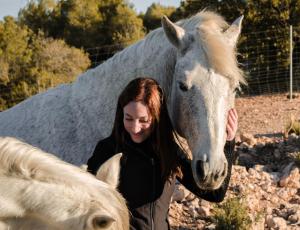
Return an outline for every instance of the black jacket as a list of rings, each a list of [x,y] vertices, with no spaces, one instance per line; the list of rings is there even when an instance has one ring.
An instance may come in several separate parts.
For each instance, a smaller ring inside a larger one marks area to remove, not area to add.
[[[114,139],[111,135],[110,137],[100,141],[97,145],[92,156],[88,161],[88,171],[95,174],[100,166],[107,160],[115,154],[119,152],[123,153],[121,160],[120,183],[118,189],[127,201],[128,207],[132,215],[130,222],[130,230],[166,230],[170,228],[167,220],[170,202],[175,186],[175,178],[171,181],[162,182],[159,160],[157,156],[154,152],[149,140],[147,140],[140,144],[135,143],[129,139],[122,149],[118,149]],[[225,151],[228,161],[228,174],[222,185],[218,190],[210,191],[205,191],[198,188],[193,178],[190,162],[187,158],[178,157],[179,162],[183,175],[182,179],[177,178],[186,188],[199,197],[206,200],[214,202],[219,202],[223,200],[230,180],[232,163],[234,159],[233,152],[234,142],[226,142]]]

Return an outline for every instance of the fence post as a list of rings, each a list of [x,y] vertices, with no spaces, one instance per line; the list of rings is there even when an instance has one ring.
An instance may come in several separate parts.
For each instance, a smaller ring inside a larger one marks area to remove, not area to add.
[[[291,24],[290,26],[290,101],[292,100],[293,94],[293,29]]]

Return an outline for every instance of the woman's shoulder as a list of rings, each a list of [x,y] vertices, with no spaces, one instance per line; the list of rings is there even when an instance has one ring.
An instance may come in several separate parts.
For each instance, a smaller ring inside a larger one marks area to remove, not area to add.
[[[115,150],[116,148],[116,142],[114,137],[112,136],[114,135],[111,135],[107,137],[98,141],[97,146],[96,144],[95,152],[100,151],[108,151],[110,152]]]
[[[95,175],[100,166],[101,165],[111,157],[115,154],[115,142],[113,137],[111,136],[108,137],[103,139],[102,139],[98,142],[91,157],[88,159],[87,163],[88,167],[87,170],[93,174]]]
[[[115,142],[115,137],[114,139],[113,135],[111,135],[103,139],[100,139],[97,144],[111,144]]]

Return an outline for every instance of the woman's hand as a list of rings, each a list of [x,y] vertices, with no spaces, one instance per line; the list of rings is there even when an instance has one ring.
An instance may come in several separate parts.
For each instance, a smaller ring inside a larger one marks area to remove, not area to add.
[[[233,108],[229,110],[228,115],[228,120],[226,128],[227,133],[227,137],[226,140],[228,141],[232,141],[235,137],[237,131],[238,125],[238,117],[236,109]]]

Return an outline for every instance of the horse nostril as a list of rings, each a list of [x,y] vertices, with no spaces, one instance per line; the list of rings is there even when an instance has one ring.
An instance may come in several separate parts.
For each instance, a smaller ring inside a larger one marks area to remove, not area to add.
[[[196,163],[196,171],[199,178],[203,181],[204,181],[206,177],[204,167],[204,162],[200,160],[199,159]]]
[[[223,177],[226,175],[227,171],[227,165],[228,164],[224,163],[224,168],[221,175]]]
[[[214,176],[214,181],[217,181],[219,177],[219,174],[217,172]]]

